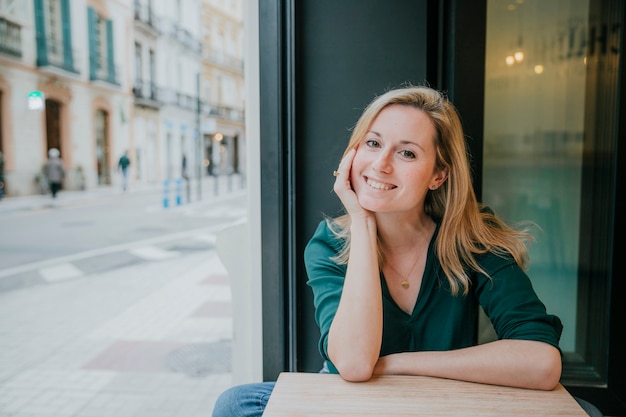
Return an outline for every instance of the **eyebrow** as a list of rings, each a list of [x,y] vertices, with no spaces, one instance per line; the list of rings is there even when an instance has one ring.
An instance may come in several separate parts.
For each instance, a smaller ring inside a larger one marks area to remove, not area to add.
[[[423,147],[419,144],[415,142],[407,140],[401,140],[400,143],[404,145],[408,144],[411,145],[417,146],[419,148],[423,151],[425,151]],[[379,132],[371,130],[366,133],[371,134],[373,134],[379,137],[380,138],[382,138],[382,136]]]

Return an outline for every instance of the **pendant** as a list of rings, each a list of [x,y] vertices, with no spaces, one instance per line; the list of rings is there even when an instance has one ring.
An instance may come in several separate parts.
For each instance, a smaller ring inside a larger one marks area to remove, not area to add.
[[[407,289],[409,286],[409,282],[407,280],[403,280],[401,283],[401,286],[405,289]]]

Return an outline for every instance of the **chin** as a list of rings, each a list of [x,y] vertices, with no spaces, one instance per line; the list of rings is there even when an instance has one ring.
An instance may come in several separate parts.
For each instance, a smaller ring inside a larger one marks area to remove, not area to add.
[[[374,200],[373,202],[371,198],[359,198],[359,203],[363,209],[373,212],[383,212],[387,211],[386,202],[378,201]]]

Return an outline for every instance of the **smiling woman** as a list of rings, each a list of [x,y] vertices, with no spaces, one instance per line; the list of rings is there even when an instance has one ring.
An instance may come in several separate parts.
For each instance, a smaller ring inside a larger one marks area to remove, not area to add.
[[[447,171],[441,167],[435,167],[435,150],[432,138],[436,135],[433,124],[424,112],[414,107],[399,105],[391,105],[381,111],[372,124],[370,129],[355,147],[357,151],[354,157],[349,181],[362,207],[368,210],[378,212],[412,210],[418,214],[417,207],[422,205],[428,191],[438,188],[446,179]]]
[[[319,351],[325,362],[324,371],[340,374],[346,381],[365,381],[377,374],[419,375],[533,389],[551,390],[558,384],[561,371],[559,340],[562,328],[559,318],[549,314],[535,293],[524,270],[527,262],[526,242],[531,236],[524,230],[514,229],[477,202],[472,186],[464,135],[456,108],[439,92],[428,87],[410,86],[389,91],[373,100],[357,122],[343,157],[336,171],[334,190],[347,212],[341,217],[323,219],[306,247],[304,257],[309,285],[313,292],[316,321],[320,329]],[[212,416],[261,415],[273,388],[272,382],[235,387],[222,394]],[[478,310],[482,307],[494,324],[499,340],[481,345],[476,344]]]

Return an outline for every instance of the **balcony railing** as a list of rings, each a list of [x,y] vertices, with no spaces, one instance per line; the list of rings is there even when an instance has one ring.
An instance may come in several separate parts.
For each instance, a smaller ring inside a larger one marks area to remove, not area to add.
[[[133,88],[133,94],[138,98],[143,98],[153,100],[158,100],[158,88],[154,82],[149,82],[138,79],[134,81]]]
[[[217,117],[226,120],[237,122],[244,122],[245,118],[245,114],[243,110],[227,106],[211,104],[203,103],[203,114]]]
[[[202,53],[202,42],[198,39],[193,36],[189,31],[181,27],[177,24],[170,20],[162,20],[163,31],[183,46],[188,49],[195,53],[200,54]]]
[[[243,73],[244,67],[243,60],[236,57],[214,49],[206,51],[203,55],[204,59],[209,63],[221,66],[225,68],[233,70],[240,73]]]
[[[21,34],[21,26],[2,17],[0,17],[0,52],[17,57],[22,57]]]
[[[143,6],[138,0],[134,0],[134,19],[136,22],[140,22],[148,27],[153,30],[155,34],[160,33],[158,19],[149,6]]]
[[[158,109],[161,105],[158,92],[158,88],[154,82],[147,82],[139,79],[134,81],[133,88],[133,93],[135,97],[135,103],[140,106],[144,107],[148,107]]]
[[[162,88],[164,89],[159,89],[159,101],[164,104],[179,107],[179,108],[195,112],[197,111],[197,96],[186,94],[170,89]],[[202,116],[210,116],[236,122],[244,122],[244,117],[245,115],[243,110],[227,106],[212,104],[202,101],[200,104]]]
[[[197,107],[197,97],[190,95],[171,89],[167,88],[162,88],[159,92],[160,101],[165,104],[178,107],[185,110],[196,111]]]

